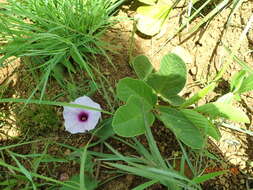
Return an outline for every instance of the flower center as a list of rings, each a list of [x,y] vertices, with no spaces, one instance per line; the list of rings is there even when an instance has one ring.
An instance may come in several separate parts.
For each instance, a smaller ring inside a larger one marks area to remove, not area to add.
[[[88,113],[84,112],[80,112],[82,113],[79,113],[78,118],[80,122],[86,122],[87,121],[89,116]]]

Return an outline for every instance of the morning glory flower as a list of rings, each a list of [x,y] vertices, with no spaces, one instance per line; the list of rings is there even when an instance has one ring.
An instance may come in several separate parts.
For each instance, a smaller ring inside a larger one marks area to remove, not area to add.
[[[64,105],[63,117],[65,121],[64,126],[65,124],[65,129],[69,132],[73,134],[79,133],[83,133],[87,131],[91,130],[95,128],[101,116],[101,112],[93,110],[84,109],[65,106]],[[100,105],[95,102],[87,96],[77,98],[74,102],[70,102],[73,104],[78,104],[98,109],[101,109]]]

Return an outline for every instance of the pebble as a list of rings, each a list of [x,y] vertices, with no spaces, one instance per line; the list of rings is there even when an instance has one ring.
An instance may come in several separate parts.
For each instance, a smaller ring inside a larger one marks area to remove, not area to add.
[[[64,153],[64,155],[69,155],[71,152],[68,148]]]
[[[197,74],[197,66],[196,68],[195,66],[190,69],[190,74],[195,75]]]
[[[69,175],[65,172],[63,173],[61,173],[59,179],[61,181],[65,181],[69,180]]]

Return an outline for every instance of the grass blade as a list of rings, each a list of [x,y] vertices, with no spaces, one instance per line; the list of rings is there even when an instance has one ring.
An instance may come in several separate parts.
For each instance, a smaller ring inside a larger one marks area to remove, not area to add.
[[[77,186],[73,186],[67,183],[62,182],[54,179],[52,178],[47,177],[42,175],[36,174],[38,173],[29,172],[32,177],[39,178],[50,182],[55,183],[59,185],[66,186],[73,189],[78,190],[80,189],[78,188],[75,187]],[[20,169],[11,165],[10,165],[6,163],[2,160],[0,158],[0,166],[2,166],[18,172],[22,173]]]
[[[11,151],[7,150],[7,151],[14,161],[15,161],[19,168],[20,172],[24,174],[26,177],[32,184],[34,190],[38,190],[37,189],[34,183],[31,175],[29,171],[20,163],[12,153]]]
[[[76,104],[61,102],[51,101],[41,100],[37,100],[29,99],[31,100],[25,99],[8,98],[3,98],[5,99],[0,99],[0,103],[19,103],[36,104],[48,105],[61,106],[66,106],[76,108],[86,109],[91,110],[97,111],[111,115],[112,115],[112,113],[107,111],[102,110],[87,106]]]
[[[0,151],[7,149],[9,149],[24,145],[26,145],[32,143],[33,143],[41,141],[42,140],[35,140],[33,141],[32,141],[21,143],[11,145],[5,146],[0,147]]]
[[[144,190],[154,184],[158,183],[160,181],[156,180],[153,180],[149,181],[138,186],[132,189],[133,190]]]
[[[85,176],[84,177],[85,173],[85,165],[87,157],[87,149],[88,145],[86,145],[83,150],[83,154],[82,152],[80,163],[81,161],[80,168],[80,190],[87,190],[85,186],[85,180],[84,182]]]
[[[223,170],[225,171],[220,171],[211,173],[205,174],[201,176],[193,178],[192,181],[199,184],[200,183],[202,183],[218,176],[225,174],[227,171],[228,170]]]

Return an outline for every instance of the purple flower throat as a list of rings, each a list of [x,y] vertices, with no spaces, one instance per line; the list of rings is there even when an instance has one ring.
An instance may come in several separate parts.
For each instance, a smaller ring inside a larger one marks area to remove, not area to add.
[[[86,122],[88,120],[89,116],[89,114],[85,112],[80,112],[78,115],[78,120],[81,122]]]

